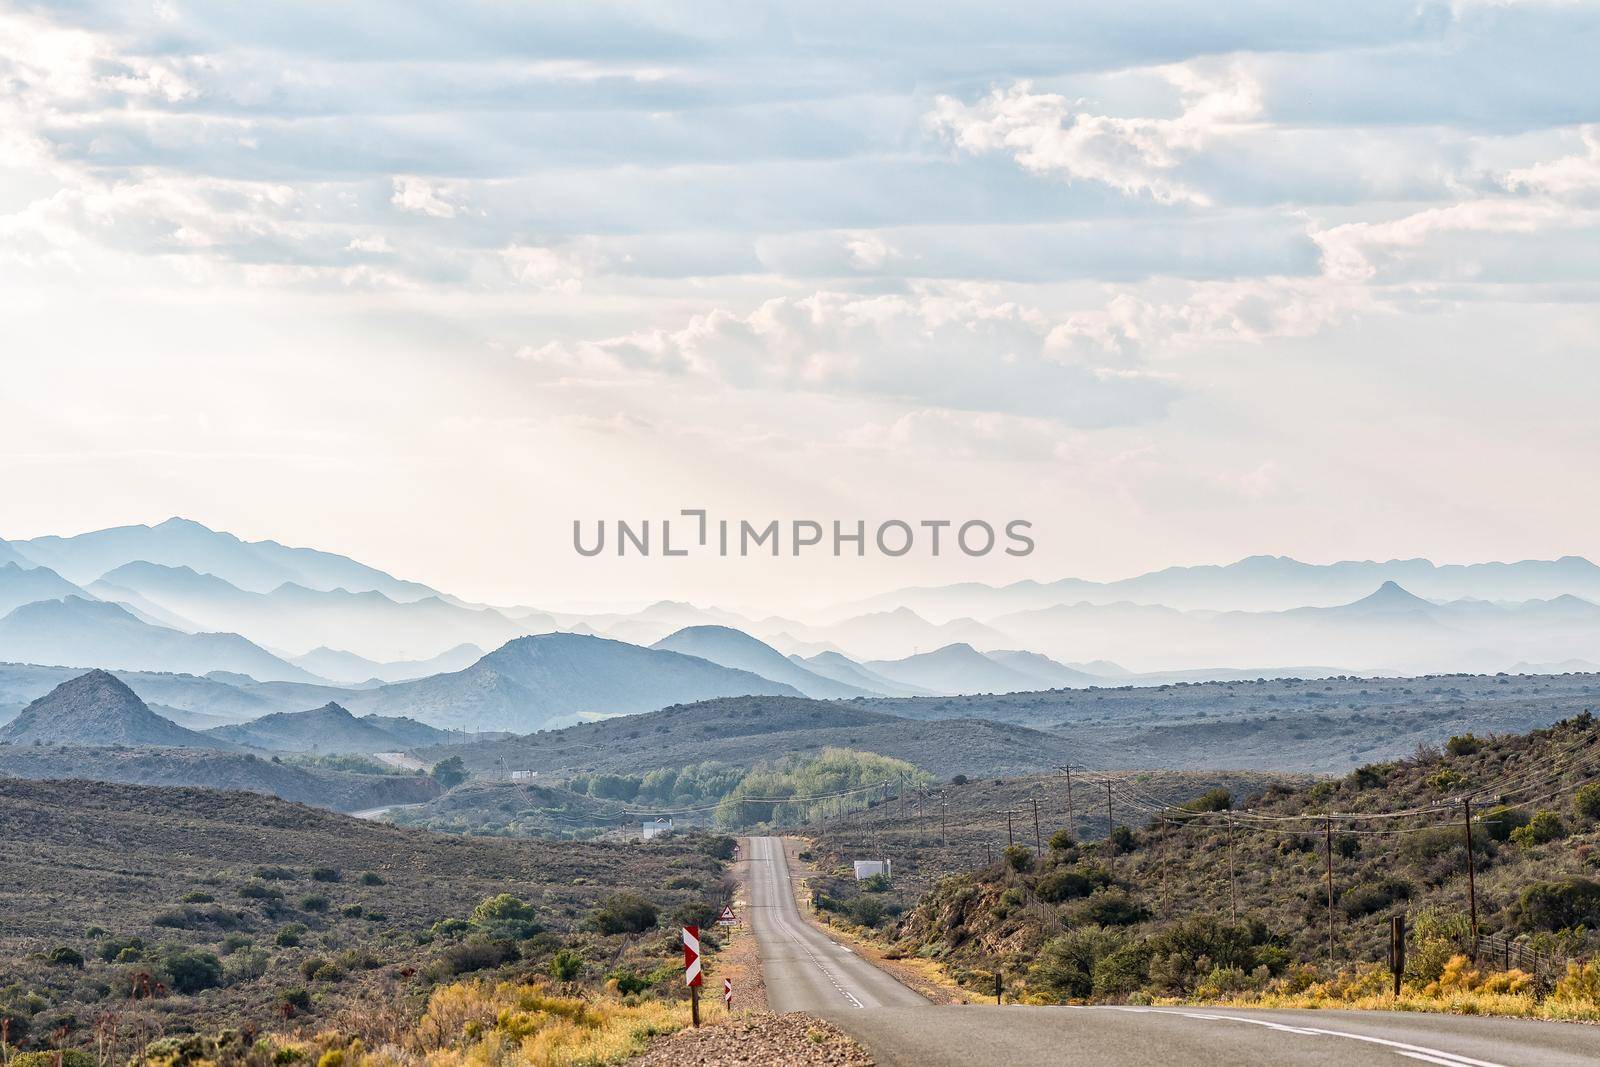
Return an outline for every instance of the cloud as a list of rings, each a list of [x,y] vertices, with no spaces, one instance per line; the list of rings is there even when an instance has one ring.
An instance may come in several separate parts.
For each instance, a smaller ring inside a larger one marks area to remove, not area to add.
[[[1160,204],[1210,204],[1209,196],[1183,183],[1174,173],[1185,159],[1205,149],[1212,141],[1251,128],[1262,112],[1260,85],[1236,66],[1208,74],[1188,65],[1174,65],[1157,71],[1178,91],[1182,111],[1173,118],[1127,117],[1091,113],[1084,104],[1057,94],[1036,92],[1027,80],[996,90],[970,107],[951,96],[940,96],[926,119],[928,127],[971,155],[1006,152],[1027,171],[1098,182],[1129,196],[1148,196]]]
[[[1512,169],[1504,177],[1504,185],[1512,191],[1529,191],[1557,197],[1575,197],[1600,191],[1600,126],[1589,125],[1582,128],[1578,133],[1585,152],[1534,164],[1528,167]]]
[[[389,201],[403,211],[443,219],[454,218],[461,210],[440,187],[422,178],[413,176],[396,176],[393,180],[393,194]]]
[[[646,331],[577,344],[553,343],[521,350],[521,358],[563,373],[647,373],[700,377],[745,389],[774,389],[888,398],[958,410],[1006,412],[1060,419],[1073,425],[1104,426],[1143,421],[1158,416],[1178,393],[1175,383],[1132,366],[1101,366],[1079,358],[1063,359],[1051,335],[1059,324],[1038,310],[981,293],[956,291],[907,295],[862,296],[825,290],[808,296],[771,298],[746,314],[719,308],[694,316],[680,328]]]

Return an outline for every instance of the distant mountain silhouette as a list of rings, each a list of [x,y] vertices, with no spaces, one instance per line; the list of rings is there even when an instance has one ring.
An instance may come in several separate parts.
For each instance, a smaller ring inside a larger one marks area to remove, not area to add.
[[[406,581],[337,554],[310,549],[287,547],[273,541],[247,542],[225,532],[214,531],[195,521],[174,517],[155,526],[133,525],[100,530],[69,537],[47,536],[13,543],[28,560],[50,567],[74,582],[87,583],[129,562],[140,561],[172,566],[188,566],[199,572],[217,576],[245,590],[267,592],[289,581],[321,590],[379,591],[397,600],[414,600],[438,594],[427,586]]]
[[[14,744],[44,743],[95,746],[117,745],[204,748],[233,748],[226,741],[190,731],[154,713],[128,686],[106,670],[96,669],[67,681],[27,706],[16,719],[0,730],[0,740]]]
[[[440,744],[448,739],[447,733],[413,722],[404,724],[400,732],[392,732],[384,727],[387,722],[403,722],[375,717],[357,718],[339,704],[331,702],[320,708],[308,711],[272,714],[243,724],[217,727],[207,732],[209,736],[232,743],[272,751],[347,753],[367,753],[403,750],[421,744]]]
[[[467,642],[426,660],[387,662],[376,661],[342,650],[321,646],[302,656],[295,657],[292,662],[318,676],[341,684],[358,685],[375,679],[385,683],[403,681],[464,669],[483,656],[483,649]]]
[[[0,619],[0,660],[85,667],[100,665],[120,669],[168,671],[201,675],[214,670],[233,671],[260,680],[317,681],[314,676],[235,634],[217,633],[191,634],[148,624],[118,605],[69,596],[59,600],[40,601],[18,607]]]
[[[1003,666],[1036,680],[1044,688],[1079,688],[1099,685],[1116,684],[1106,676],[1098,675],[1060,663],[1039,653],[1019,650],[998,650],[984,653],[985,657]]]
[[[0,617],[22,605],[42,600],[59,599],[69,595],[87,598],[89,594],[46,567],[25,567],[14,562],[0,562]]]
[[[740,630],[721,625],[697,625],[683,628],[655,643],[650,647],[696,656],[733,669],[748,671],[770,680],[791,686],[807,697],[826,699],[884,694],[860,686],[844,683],[814,672],[790,660],[777,650]]]
[[[829,650],[807,657],[791,656],[790,658],[813,673],[886,696],[918,696],[933,695],[931,691],[916,686],[894,681],[867,668],[839,652]]]
[[[955,643],[930,652],[890,661],[869,661],[865,667],[894,681],[917,686],[936,693],[951,695],[1026,691],[1041,688],[1039,679],[993,660],[964,643]]]
[[[351,693],[348,704],[356,710],[412,717],[435,726],[525,733],[585,713],[612,714],[652,710],[667,705],[724,696],[751,695],[799,696],[795,688],[695,657],[577,634],[547,634],[514,639],[462,671]]]
[[[25,568],[35,566],[34,562],[29,559],[10,542],[0,539],[0,565],[12,563]]]

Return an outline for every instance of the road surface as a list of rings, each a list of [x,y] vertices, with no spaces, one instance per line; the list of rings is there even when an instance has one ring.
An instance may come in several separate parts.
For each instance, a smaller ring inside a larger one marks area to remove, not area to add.
[[[364,820],[373,821],[379,820],[385,815],[392,811],[423,807],[423,803],[396,803],[348,813],[351,817]]]
[[[803,919],[794,900],[787,862],[779,838],[750,838],[750,877],[746,910],[757,938],[768,998],[774,1012],[805,1011],[824,1016],[861,1041],[883,1067],[960,1067],[998,1063],[1011,1067],[1038,1064],[1076,1064],[1112,1067],[1358,1067],[1423,1063],[1460,1067],[1589,1067],[1600,1064],[1600,1027],[1520,1020],[1408,1013],[1207,1008],[934,1006]]]

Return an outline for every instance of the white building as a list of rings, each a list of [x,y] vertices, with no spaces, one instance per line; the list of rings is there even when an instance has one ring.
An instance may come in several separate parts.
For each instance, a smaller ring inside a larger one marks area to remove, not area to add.
[[[853,863],[856,881],[862,881],[880,875],[892,878],[892,861],[887,859],[881,860],[857,860]]]
[[[648,840],[661,834],[673,831],[673,822],[671,818],[644,821],[641,825],[642,839]]]

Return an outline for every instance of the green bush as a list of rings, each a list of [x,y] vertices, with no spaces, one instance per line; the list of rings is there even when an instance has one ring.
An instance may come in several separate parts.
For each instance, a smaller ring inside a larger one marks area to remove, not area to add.
[[[1488,837],[1493,841],[1504,842],[1509,840],[1513,831],[1530,823],[1530,816],[1519,808],[1501,806],[1490,810],[1481,818],[1482,825]]]
[[[329,910],[330,903],[327,897],[319,894],[311,894],[302,897],[299,903],[302,909],[309,912],[323,913]]]
[[[535,907],[509,894],[501,894],[484,900],[473,910],[470,923],[492,938],[522,940],[542,930]]]
[[[80,969],[84,967],[85,960],[81,952],[69,946],[58,946],[50,951],[46,957],[49,963],[60,966],[65,966]]]
[[[1103,888],[1096,891],[1072,908],[1071,921],[1076,924],[1091,924],[1103,926],[1125,926],[1140,922],[1149,917],[1149,912],[1124,891],[1118,888]]]
[[[1558,816],[1554,812],[1542,810],[1535,814],[1528,824],[1513,830],[1510,836],[1511,842],[1522,848],[1532,848],[1558,839],[1566,835],[1566,831]]]
[[[311,878],[316,881],[328,883],[336,883],[341,881],[342,877],[341,873],[338,869],[330,867],[316,867],[311,872]]]
[[[1574,813],[1581,819],[1590,820],[1600,819],[1600,783],[1591,783],[1580,788],[1575,794],[1573,800]]]
[[[252,882],[244,884],[239,890],[239,896],[246,899],[261,900],[281,900],[284,894],[277,889],[260,882]]]
[[[136,956],[141,953],[145,946],[143,939],[136,936],[129,936],[117,938],[110,938],[100,943],[96,949],[96,954],[101,961],[110,962],[118,960],[131,949]]]
[[[381,876],[374,872],[369,871],[363,873],[360,877],[360,884],[367,886],[380,886],[385,884],[384,880]]]
[[[449,790],[467,780],[469,774],[463,761],[460,756],[453,756],[440,762],[433,767],[431,774],[432,778],[444,789]]]
[[[1055,903],[1087,896],[1095,890],[1096,884],[1087,875],[1075,869],[1062,867],[1050,872],[1039,879],[1035,887],[1035,892],[1041,899],[1051,903]]]
[[[1203,793],[1182,805],[1184,809],[1196,812],[1219,812],[1231,809],[1232,801],[1230,792],[1225,787],[1217,787]]]
[[[1123,946],[1126,936],[1118,931],[1091,925],[1077,927],[1045,943],[1029,969],[1028,980],[1030,987],[1058,999],[1083,999],[1094,993],[1094,974],[1097,963]]]
[[[1448,754],[1452,756],[1463,756],[1475,754],[1480,751],[1483,741],[1470,732],[1469,732],[1463,735],[1452,736],[1447,742],[1445,747]]]
[[[869,896],[861,896],[850,901],[847,907],[847,914],[852,921],[859,925],[875,928],[886,916],[887,910],[881,899]]]
[[[1573,877],[1560,880],[1536,883],[1523,891],[1513,909],[1513,920],[1524,929],[1554,931],[1572,927],[1600,925],[1600,882],[1586,878]]]
[[[64,1049],[59,1051],[36,1051],[17,1054],[9,1058],[10,1067],[58,1067],[58,1055],[60,1067],[98,1067],[98,1061],[94,1055],[86,1051],[77,1049]]]
[[[175,992],[187,995],[222,985],[225,972],[219,958],[210,952],[173,945],[165,947],[159,957],[159,968],[168,978],[168,987]]]
[[[1002,854],[1005,864],[1013,870],[1018,872],[1025,871],[1031,868],[1033,860],[1033,856],[1030,850],[1025,847],[1016,845],[1010,845],[1005,848]]]
[[[1410,881],[1395,876],[1361,883],[1346,889],[1339,897],[1339,906],[1348,920],[1354,920],[1382,911],[1397,902],[1409,899],[1415,889]]]
[[[568,982],[577,979],[582,970],[584,962],[582,955],[571,949],[564,949],[557,952],[550,961],[549,972],[552,978],[558,981]]]
[[[1117,826],[1112,830],[1109,840],[1114,851],[1118,853],[1124,853],[1132,851],[1138,846],[1138,840],[1132,829],[1126,826]]]
[[[1052,851],[1063,852],[1070,851],[1076,847],[1077,842],[1070,829],[1062,828],[1051,835],[1048,841],[1048,845]]]
[[[492,941],[484,939],[473,939],[447,948],[440,958],[440,970],[447,976],[463,974],[498,966],[516,959],[518,955],[515,945],[508,941]]]
[[[658,909],[652,902],[634,893],[625,892],[611,895],[593,913],[592,920],[596,929],[603,934],[618,934],[641,933],[655,925],[658,917]]]
[[[216,902],[213,894],[203,891],[192,891],[183,895],[180,899],[181,903],[192,904],[208,904]]]

